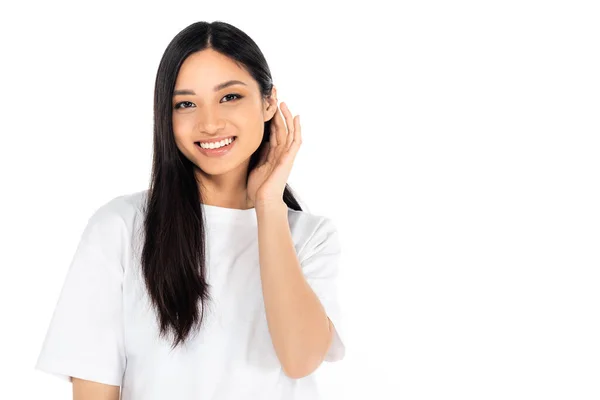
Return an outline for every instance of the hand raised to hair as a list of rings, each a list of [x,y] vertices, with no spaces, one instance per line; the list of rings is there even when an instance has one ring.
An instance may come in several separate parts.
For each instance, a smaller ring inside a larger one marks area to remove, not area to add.
[[[271,123],[271,133],[269,143],[263,147],[256,167],[251,172],[248,178],[247,190],[248,196],[255,206],[265,204],[283,202],[283,193],[297,153],[302,142],[299,115],[293,117],[287,105],[282,101],[281,110],[285,118],[285,123],[278,107]]]

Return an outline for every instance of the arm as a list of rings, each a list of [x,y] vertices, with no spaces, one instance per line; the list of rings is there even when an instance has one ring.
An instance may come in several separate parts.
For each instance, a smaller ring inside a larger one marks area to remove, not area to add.
[[[119,400],[120,392],[120,387],[118,386],[103,384],[96,382],[72,377],[73,393],[73,400]]]
[[[260,271],[265,308],[269,330],[276,353],[286,374],[292,378],[299,379],[312,373],[323,361],[333,338],[333,327],[319,299],[309,285],[304,276],[296,252],[289,227],[287,213],[287,205],[283,202],[264,204],[256,204],[258,231]]]

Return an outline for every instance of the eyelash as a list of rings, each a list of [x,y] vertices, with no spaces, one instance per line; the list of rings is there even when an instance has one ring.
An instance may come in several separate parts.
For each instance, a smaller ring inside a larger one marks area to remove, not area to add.
[[[244,97],[236,93],[231,93],[226,95],[223,97],[232,96],[237,96],[237,98],[226,102],[230,102],[237,99],[238,100]],[[183,102],[176,103],[174,107],[174,109],[178,109],[181,108],[181,104],[186,103],[192,103],[189,101],[181,101]],[[188,107],[183,107],[186,108],[190,108]]]

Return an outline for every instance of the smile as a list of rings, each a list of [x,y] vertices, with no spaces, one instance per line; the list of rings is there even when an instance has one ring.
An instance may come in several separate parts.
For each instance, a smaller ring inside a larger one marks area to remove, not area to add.
[[[232,138],[224,140],[220,142],[214,143],[210,143],[207,145],[203,143],[201,146],[200,142],[195,142],[196,148],[203,154],[207,156],[221,156],[228,153],[234,146],[236,142],[237,137],[232,137]],[[208,147],[201,147],[206,146]]]

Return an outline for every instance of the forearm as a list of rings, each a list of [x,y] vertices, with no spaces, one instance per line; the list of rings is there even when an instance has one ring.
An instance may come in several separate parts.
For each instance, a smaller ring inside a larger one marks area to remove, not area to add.
[[[286,204],[282,202],[268,205],[256,205],[257,214],[260,270],[264,302],[269,330],[276,353],[284,369],[289,376],[300,378],[313,372],[322,362],[332,340],[331,324],[320,301],[304,277],[296,252],[289,227]]]

